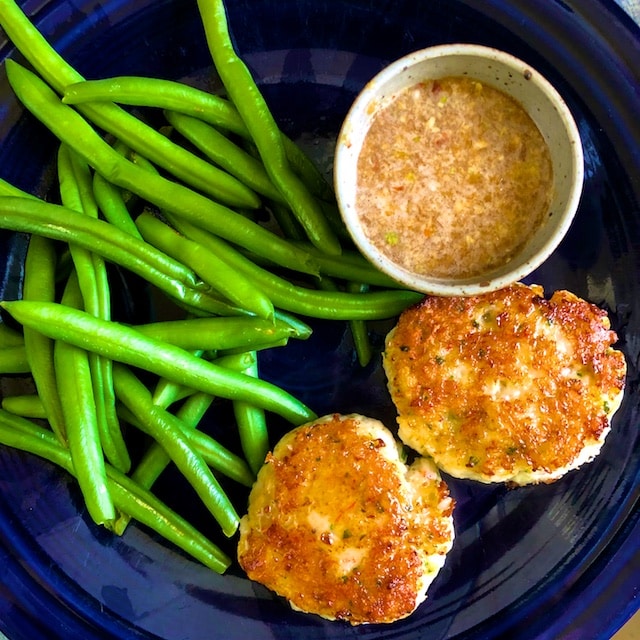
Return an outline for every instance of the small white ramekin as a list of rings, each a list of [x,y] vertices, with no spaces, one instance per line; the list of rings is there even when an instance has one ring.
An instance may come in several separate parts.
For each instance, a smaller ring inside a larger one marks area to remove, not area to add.
[[[469,44],[453,44],[430,47],[410,54],[390,64],[369,82],[355,100],[343,124],[337,141],[334,165],[334,180],[338,203],[344,221],[357,247],[374,265],[397,281],[414,290],[435,295],[471,295],[496,290],[523,279],[547,259],[567,233],[577,210],[582,190],[584,174],[583,150],[578,129],[570,111],[558,91],[538,72],[525,62],[505,52],[484,46]],[[379,250],[365,234],[356,204],[357,169],[358,157],[366,134],[377,109],[401,90],[424,80],[442,78],[449,76],[466,76],[503,91],[519,102],[537,125],[550,150],[553,172],[553,192],[549,210],[544,222],[519,253],[507,263],[478,277],[459,279],[435,278],[412,272],[394,262]]]

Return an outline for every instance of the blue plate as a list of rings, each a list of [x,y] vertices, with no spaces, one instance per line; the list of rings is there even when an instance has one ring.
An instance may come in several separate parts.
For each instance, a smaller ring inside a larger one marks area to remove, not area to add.
[[[355,94],[383,65],[412,50],[439,43],[467,41],[500,47],[530,62],[553,81],[574,111],[583,138],[586,156],[586,184],[580,209],[569,235],[551,259],[530,278],[550,290],[566,288],[608,309],[629,365],[626,397],[599,458],[553,485],[509,490],[450,480],[456,503],[456,543],[425,604],[409,619],[389,626],[351,627],[292,612],[281,600],[245,578],[237,567],[223,577],[206,570],[140,526],[132,525],[121,539],[91,525],[74,484],[63,472],[34,457],[6,449],[0,449],[0,627],[11,640],[166,640],[343,638],[456,640],[609,638],[635,610],[640,571],[640,466],[638,373],[640,332],[640,32],[613,2],[586,0],[392,0],[229,0],[229,18],[238,48],[256,74],[281,125],[325,162],[329,162],[332,140]],[[59,51],[87,77],[138,74],[202,81],[210,64],[194,0],[29,0],[22,5]],[[263,356],[262,373],[307,401],[317,412],[356,411],[383,418],[392,426],[394,418],[378,361],[362,370],[354,361],[348,334],[342,324],[323,322],[310,340]],[[15,102],[3,71],[0,75],[0,174],[18,186],[44,195],[51,184],[55,141]],[[25,236],[0,233],[2,296],[19,297]],[[216,527],[189,499],[180,478],[167,473],[158,489],[170,503],[184,505],[196,524],[216,537]],[[374,345],[379,352],[387,325],[372,326]],[[3,41],[0,57],[19,56]],[[147,306],[138,304],[125,312],[145,314]],[[285,426],[273,422],[274,439]],[[219,424],[211,417],[207,427],[216,432]],[[246,494],[233,494],[242,509]]]

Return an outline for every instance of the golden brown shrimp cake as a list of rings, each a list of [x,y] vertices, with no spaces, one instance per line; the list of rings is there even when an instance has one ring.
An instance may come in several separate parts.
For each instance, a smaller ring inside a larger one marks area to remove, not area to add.
[[[263,584],[288,600],[294,609],[356,624],[390,622],[408,616],[424,600],[428,586],[441,568],[454,538],[452,515],[453,501],[433,462],[422,458],[408,467],[400,458],[398,442],[380,421],[357,415],[345,416],[334,414],[297,428],[285,435],[267,458],[250,495],[248,514],[241,520],[238,553],[239,562],[250,578]]]
[[[622,401],[626,369],[624,355],[611,346],[618,340],[605,311],[567,291],[558,291],[547,301],[540,286],[517,284],[497,292],[471,297],[428,297],[402,314],[396,327],[387,336],[384,361],[389,390],[398,412],[399,435],[402,441],[423,455],[432,456],[439,468],[453,476],[488,482],[504,481],[517,484],[553,481],[597,455],[610,428],[610,420]]]

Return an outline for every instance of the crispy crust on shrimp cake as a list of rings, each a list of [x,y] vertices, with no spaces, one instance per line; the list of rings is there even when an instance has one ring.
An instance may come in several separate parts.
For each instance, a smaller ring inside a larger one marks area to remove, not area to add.
[[[487,482],[509,482],[517,485],[553,481],[597,456],[609,430],[611,418],[621,403],[627,366],[623,354],[612,347],[617,339],[605,311],[567,291],[557,291],[547,300],[541,286],[517,284],[496,292],[470,297],[426,297],[421,303],[405,311],[387,337],[383,361],[389,389],[398,412],[399,438],[419,453],[432,456],[440,468],[453,476]]]
[[[250,578],[261,583],[285,598],[294,609],[332,619],[344,620],[354,625],[366,623],[388,623],[408,616],[425,598],[428,587],[443,565],[453,541],[453,499],[432,460],[420,459],[408,466],[400,459],[398,443],[382,422],[354,414],[345,416],[333,414],[297,428],[285,435],[267,458],[250,495],[248,513],[241,519],[238,555],[240,564]]]

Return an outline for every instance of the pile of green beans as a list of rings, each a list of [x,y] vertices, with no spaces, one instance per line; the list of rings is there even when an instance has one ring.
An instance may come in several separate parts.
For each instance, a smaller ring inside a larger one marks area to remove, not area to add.
[[[271,446],[268,424],[271,413],[295,426],[316,418],[313,409],[260,376],[260,351],[285,347],[290,340],[306,340],[311,333],[306,317],[348,322],[360,364],[366,366],[372,357],[367,322],[393,317],[421,298],[381,274],[354,250],[336,212],[333,190],[303,151],[280,130],[247,68],[234,49],[222,0],[196,0],[214,67],[229,98],[223,98],[176,81],[129,76],[87,81],[52,48],[13,0],[0,0],[0,25],[33,70],[9,58],[5,65],[10,85],[26,109],[58,139],[57,181],[44,201],[0,179],[0,229],[29,234],[21,300],[0,300],[0,375],[24,378],[31,390],[3,397],[0,412],[0,443],[39,455],[74,475],[92,520],[121,536],[132,519],[140,521],[213,570],[223,573],[233,560],[152,493],[155,482],[169,465],[184,476],[225,537],[235,535],[244,506],[232,503],[220,478],[250,488]],[[162,315],[144,324],[126,324],[112,319],[112,285],[109,264],[145,280]],[[226,402],[236,427],[240,452],[229,450],[200,428],[207,412]],[[165,124],[155,129],[129,109],[132,105],[152,111]],[[129,451],[132,429],[148,444],[144,451]]]

